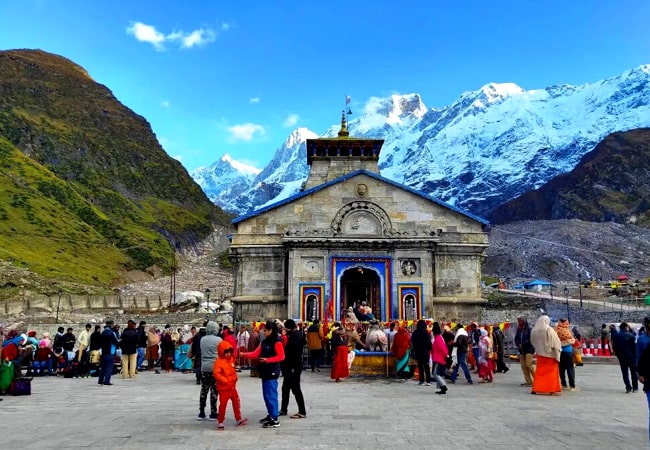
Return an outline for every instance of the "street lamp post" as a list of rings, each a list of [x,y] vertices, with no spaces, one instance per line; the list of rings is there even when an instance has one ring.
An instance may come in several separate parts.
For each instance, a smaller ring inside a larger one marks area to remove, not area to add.
[[[579,293],[580,305],[581,309],[583,307],[583,303],[582,290],[581,291],[582,285],[582,280],[581,282],[582,277],[581,274],[578,274],[579,288]]]
[[[568,287],[565,286],[564,289],[565,298],[567,311],[567,319],[570,323],[571,322],[570,318],[569,301],[568,302],[569,291]]]
[[[59,313],[61,298],[63,294],[63,292],[60,288],[57,293],[58,295],[58,299],[56,313],[55,323],[59,324],[58,323],[59,317]]]

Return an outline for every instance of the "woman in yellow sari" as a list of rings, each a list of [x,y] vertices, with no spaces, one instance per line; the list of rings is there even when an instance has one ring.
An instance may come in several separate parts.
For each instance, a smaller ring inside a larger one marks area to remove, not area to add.
[[[537,321],[531,333],[531,343],[534,347],[537,355],[537,365],[531,393],[536,394],[561,395],[562,390],[560,385],[559,366],[561,347],[561,342],[555,330],[549,326],[550,320],[548,316],[541,316]]]

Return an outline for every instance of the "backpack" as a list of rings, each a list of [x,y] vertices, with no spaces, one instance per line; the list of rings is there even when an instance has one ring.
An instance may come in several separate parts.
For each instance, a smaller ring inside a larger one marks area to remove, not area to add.
[[[469,341],[468,336],[464,335],[459,335],[457,339],[456,338],[455,346],[459,349],[465,349],[462,351],[467,352],[467,348],[469,344]]]

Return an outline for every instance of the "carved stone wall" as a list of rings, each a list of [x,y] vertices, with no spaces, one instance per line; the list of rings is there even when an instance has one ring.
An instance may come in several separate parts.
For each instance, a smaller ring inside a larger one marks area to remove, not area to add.
[[[263,310],[264,301],[283,301],[290,317],[298,317],[298,285],[302,283],[322,283],[328,290],[330,285],[328,263],[333,256],[354,254],[371,258],[389,258],[392,262],[391,272],[394,296],[396,283],[421,284],[426,314],[458,315],[466,307],[472,310],[480,301],[480,262],[488,242],[481,223],[448,207],[392,184],[365,174],[359,174],[292,200],[275,208],[237,223],[230,250],[233,260],[238,268],[234,302],[260,303]],[[312,171],[319,169],[312,165]]]

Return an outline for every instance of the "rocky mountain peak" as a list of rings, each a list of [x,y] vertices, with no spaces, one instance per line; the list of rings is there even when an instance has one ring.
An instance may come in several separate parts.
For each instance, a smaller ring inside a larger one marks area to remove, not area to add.
[[[525,91],[515,83],[489,83],[477,90],[466,92],[448,106],[427,110],[419,94],[393,95],[385,98],[373,97],[368,101],[362,114],[349,122],[348,128],[351,136],[384,139],[379,165],[381,175],[479,215],[488,215],[499,205],[526,192],[537,188],[556,176],[571,171],[582,157],[610,133],[650,126],[650,66],[643,66],[611,78],[578,86],[561,85]],[[234,213],[248,213],[260,206],[252,198],[263,198],[265,205],[297,193],[308,172],[305,159],[299,151],[288,151],[284,145],[251,185],[239,194],[240,198],[219,205]],[[254,186],[263,181],[273,182],[274,188],[261,197],[256,195]],[[324,136],[336,136],[341,126],[337,123],[328,129]],[[234,204],[247,205],[247,209],[233,209]]]

